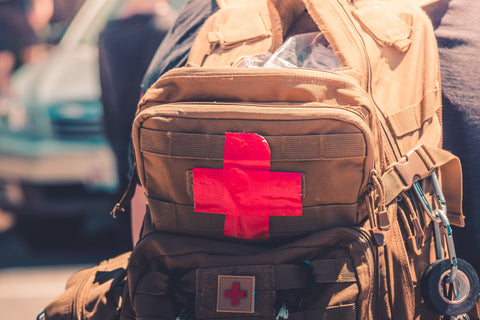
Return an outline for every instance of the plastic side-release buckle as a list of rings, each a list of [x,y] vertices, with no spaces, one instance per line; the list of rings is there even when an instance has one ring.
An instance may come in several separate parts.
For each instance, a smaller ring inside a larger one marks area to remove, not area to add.
[[[433,169],[433,165],[427,167],[427,163],[433,164],[430,159],[425,159],[424,157],[428,155],[423,147],[424,146],[419,146],[407,153],[407,155],[392,165],[399,174],[404,183],[408,188],[412,187],[414,182],[430,176],[431,172]],[[421,154],[425,156],[423,157],[421,155]]]

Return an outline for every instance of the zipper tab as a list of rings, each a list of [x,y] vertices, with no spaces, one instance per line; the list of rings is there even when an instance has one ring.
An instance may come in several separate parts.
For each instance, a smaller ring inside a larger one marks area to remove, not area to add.
[[[369,216],[371,227],[370,231],[372,238],[377,246],[382,246],[386,244],[384,233],[390,229],[390,222],[384,200],[384,185],[376,170],[370,170],[369,185],[366,194],[366,204]]]
[[[136,163],[134,163],[132,173],[127,187],[121,199],[120,200],[114,207],[110,213],[114,218],[118,218],[118,214],[125,212],[125,210],[126,206],[130,203],[135,193],[136,187],[136,185],[138,181],[138,175]]]

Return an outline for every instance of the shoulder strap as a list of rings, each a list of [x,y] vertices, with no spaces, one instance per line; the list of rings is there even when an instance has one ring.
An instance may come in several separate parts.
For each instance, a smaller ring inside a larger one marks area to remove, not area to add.
[[[349,5],[346,1],[328,0],[291,0],[287,1],[279,0],[269,0],[269,7],[272,26],[282,26],[284,36],[293,22],[306,10],[325,37],[333,49],[343,66],[350,67],[358,72],[355,77],[359,79],[362,87],[366,88],[367,79],[363,76],[367,74],[368,66],[366,62],[366,57],[365,48],[360,38],[356,36],[355,27],[351,14],[346,11],[344,7]]]
[[[445,14],[449,4],[450,0],[416,0],[421,8],[425,11],[431,20],[433,25],[435,28],[439,25],[444,14]]]
[[[244,55],[265,52],[272,52],[283,43],[283,39],[294,22],[302,15],[307,12],[318,27],[325,35],[343,65],[357,71],[362,87],[366,88],[368,69],[365,54],[361,53],[365,51],[361,38],[355,36],[355,27],[350,14],[346,12],[342,4],[337,1],[329,0],[291,0],[287,1],[273,0],[217,0],[220,9],[208,19],[202,27],[191,49],[187,66],[221,67],[230,66],[239,58]]]

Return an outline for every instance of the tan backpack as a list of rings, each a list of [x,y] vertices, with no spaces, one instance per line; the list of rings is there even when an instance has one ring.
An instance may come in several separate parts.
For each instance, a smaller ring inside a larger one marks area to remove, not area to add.
[[[432,319],[466,313],[474,306],[479,290],[478,277],[468,263],[456,259],[451,241],[450,223],[463,227],[461,166],[457,157],[442,149],[441,88],[437,48],[430,20],[416,2],[401,0],[378,1],[374,0],[217,0],[220,9],[208,19],[200,31],[191,50],[187,67],[168,71],[148,90],[140,102],[132,133],[138,176],[144,190],[154,231],[144,236],[133,251],[128,270],[128,286],[122,309],[123,319],[383,319]],[[302,68],[242,67],[248,59],[274,56],[290,36],[316,32],[339,60],[340,66],[331,70]],[[452,272],[457,272],[456,296],[447,293]]]

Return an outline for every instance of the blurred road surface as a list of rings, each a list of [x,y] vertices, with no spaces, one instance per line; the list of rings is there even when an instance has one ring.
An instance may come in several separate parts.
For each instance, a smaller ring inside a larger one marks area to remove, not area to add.
[[[57,266],[41,267],[12,268],[0,270],[0,319],[11,320],[35,319],[38,314],[49,302],[63,291],[68,277],[75,272],[86,266],[84,265],[73,265],[75,266],[61,267]]]
[[[131,237],[129,233],[124,234],[125,228],[119,228],[118,221],[111,218],[105,220],[101,219],[91,221],[82,233],[76,233],[75,237],[61,232],[56,233],[54,229],[33,236],[22,234],[13,216],[4,212],[0,212],[0,320],[35,320],[37,315],[48,303],[62,292],[69,276],[80,269],[98,264],[102,260],[110,258],[129,250],[131,246]]]

